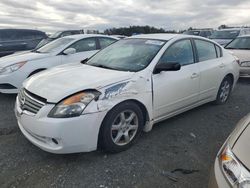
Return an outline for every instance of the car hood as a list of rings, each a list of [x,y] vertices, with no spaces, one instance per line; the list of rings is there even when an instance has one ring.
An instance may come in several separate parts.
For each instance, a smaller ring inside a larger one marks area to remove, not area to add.
[[[250,141],[249,143],[250,135],[250,127],[248,124],[248,127],[244,130],[242,134],[239,138],[235,144],[233,148],[233,152],[242,163],[249,169],[250,169],[250,157],[249,159],[250,153]]]
[[[227,45],[228,43],[232,41],[232,39],[210,39],[212,40],[223,46]]]
[[[51,56],[51,54],[45,54],[30,52],[26,52],[22,53],[19,53],[7,56],[0,58],[0,67],[4,67],[9,66],[13,64],[18,63],[24,61],[28,61],[35,60]]]
[[[234,55],[239,58],[241,62],[246,61],[250,61],[250,50],[243,50],[233,49],[229,49],[230,52]]]
[[[233,152],[240,161],[249,169],[250,169],[250,157],[249,159],[250,153],[250,144],[249,140],[250,136],[250,114],[241,120],[241,121],[236,128],[236,129],[232,134],[230,140],[231,145],[232,149]]]
[[[25,81],[23,85],[25,89],[39,96],[47,99],[47,102],[56,103],[68,96],[77,92],[82,91],[88,89],[100,89],[108,85],[115,84],[115,83],[130,79],[135,73],[129,72],[119,71],[106,69],[77,63],[78,64],[72,64],[64,66],[55,67],[51,69],[37,74],[33,76],[29,79]]]

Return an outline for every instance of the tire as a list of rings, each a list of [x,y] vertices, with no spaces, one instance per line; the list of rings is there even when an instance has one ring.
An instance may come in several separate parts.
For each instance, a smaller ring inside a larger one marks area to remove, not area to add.
[[[215,99],[215,104],[220,105],[225,104],[230,96],[232,90],[232,86],[233,82],[231,78],[229,77],[225,77],[222,82],[218,91],[216,101]]]
[[[133,145],[141,133],[144,125],[144,119],[142,111],[136,103],[132,102],[123,102],[114,107],[105,117],[100,130],[99,141],[98,145],[102,148],[101,149],[107,152],[116,153],[126,150],[132,145]]]

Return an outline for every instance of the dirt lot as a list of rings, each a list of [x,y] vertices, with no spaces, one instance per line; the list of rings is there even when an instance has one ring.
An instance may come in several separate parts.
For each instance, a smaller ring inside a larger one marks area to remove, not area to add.
[[[242,79],[238,84],[235,91],[226,105],[218,106],[207,104],[156,125],[150,133],[144,133],[137,144],[127,151],[117,154],[106,154],[99,151],[90,153],[86,153],[66,155],[56,155],[47,153],[34,146],[26,140],[17,128],[13,111],[15,98],[15,95],[0,95],[0,183],[1,187],[101,187],[126,187],[130,188],[135,187],[186,187],[198,188],[207,187],[210,170],[217,152],[221,145],[239,120],[250,111],[250,79]],[[169,174],[174,177],[169,178]]]

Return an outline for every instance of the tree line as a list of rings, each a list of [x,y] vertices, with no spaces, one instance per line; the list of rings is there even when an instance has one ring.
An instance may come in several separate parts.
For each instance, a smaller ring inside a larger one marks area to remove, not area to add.
[[[162,28],[157,28],[149,26],[132,26],[128,27],[114,28],[106,29],[104,32],[104,34],[111,35],[120,35],[131,36],[137,34],[141,34],[158,33],[177,33],[177,31],[173,30],[166,30]]]

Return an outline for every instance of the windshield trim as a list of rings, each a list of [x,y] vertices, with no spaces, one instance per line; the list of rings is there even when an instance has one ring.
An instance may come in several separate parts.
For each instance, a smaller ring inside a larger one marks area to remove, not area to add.
[[[150,60],[148,64],[142,69],[137,71],[127,70],[117,69],[114,67],[110,67],[110,69],[112,69],[116,71],[131,72],[139,72],[145,70],[151,63],[154,59],[159,53],[163,48],[169,40],[158,39],[146,38],[141,38],[137,37],[139,38],[128,38],[122,39],[123,41],[126,40],[140,39],[145,40],[154,40],[163,42],[162,46],[159,49],[156,53]],[[103,50],[109,47],[110,47],[118,42],[118,41],[105,48],[101,50],[100,50],[88,59],[88,61],[82,65],[87,65],[96,67],[98,66],[96,66],[89,64],[88,64],[90,60],[98,54]],[[97,67],[99,68],[101,68],[101,67]]]

